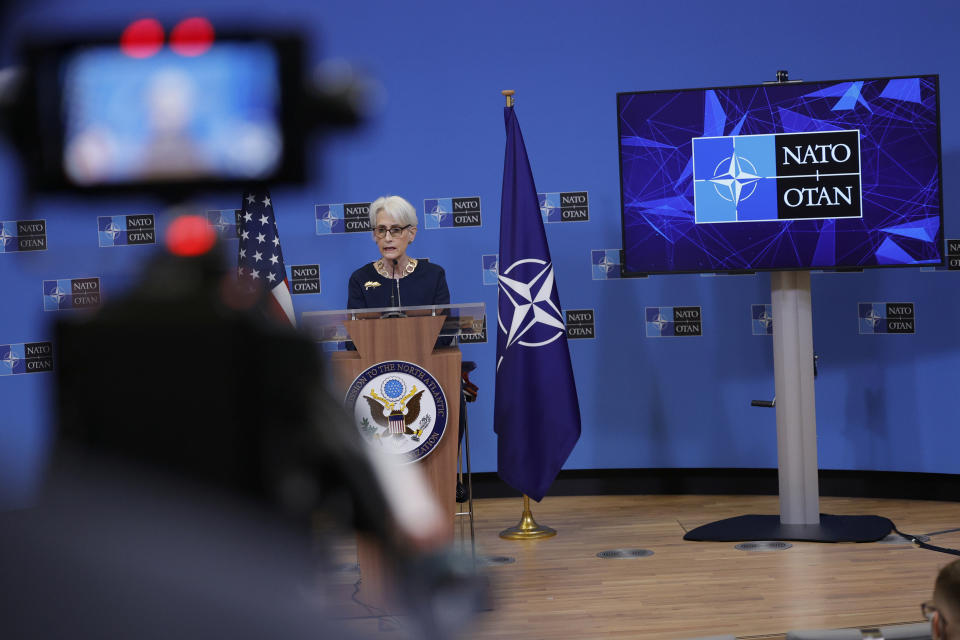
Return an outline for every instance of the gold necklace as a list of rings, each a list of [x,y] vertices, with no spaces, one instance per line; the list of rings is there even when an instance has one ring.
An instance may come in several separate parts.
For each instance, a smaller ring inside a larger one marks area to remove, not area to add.
[[[381,258],[374,263],[374,267],[378,274],[387,279],[391,279],[393,276],[387,269],[383,259]],[[413,273],[416,267],[418,262],[416,259],[409,258],[407,263],[400,273],[400,278],[402,278]]]

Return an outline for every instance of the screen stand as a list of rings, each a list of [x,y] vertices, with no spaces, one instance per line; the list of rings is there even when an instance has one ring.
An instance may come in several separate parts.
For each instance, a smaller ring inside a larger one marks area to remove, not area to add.
[[[887,537],[893,526],[889,519],[876,516],[837,516],[819,513],[819,492],[818,477],[810,275],[808,271],[771,272],[771,293],[774,327],[773,331],[780,515],[748,515],[725,519],[693,529],[684,536],[685,540],[713,541],[790,540],[828,542],[872,542]]]
[[[785,271],[771,273],[771,294],[774,322],[773,338],[780,510],[780,522],[785,525],[820,525],[814,380],[810,274],[806,271]]]

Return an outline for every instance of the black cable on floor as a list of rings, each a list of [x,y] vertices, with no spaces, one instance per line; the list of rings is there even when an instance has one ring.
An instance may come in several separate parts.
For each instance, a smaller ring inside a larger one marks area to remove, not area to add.
[[[919,547],[923,549],[960,556],[960,550],[932,545],[921,541],[915,536],[904,533],[897,529],[895,525],[893,527],[893,531],[899,535],[907,539]]]
[[[363,602],[357,597],[359,593],[362,577],[354,583],[354,589],[351,595],[351,600],[365,609],[371,615],[358,619],[377,619],[381,625],[387,620],[398,629],[402,628],[400,621],[396,616],[374,606]]]

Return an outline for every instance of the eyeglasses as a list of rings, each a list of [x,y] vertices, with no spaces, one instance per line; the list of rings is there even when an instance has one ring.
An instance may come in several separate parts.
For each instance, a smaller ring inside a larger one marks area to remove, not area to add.
[[[927,621],[932,621],[934,613],[938,613],[944,628],[949,624],[948,620],[944,616],[942,612],[934,605],[932,601],[921,603],[921,610],[924,617]]]
[[[382,226],[375,227],[373,230],[376,237],[381,238],[385,237],[388,231],[391,237],[396,238],[400,236],[406,229],[412,226],[408,224],[401,227],[394,226],[389,228]]]

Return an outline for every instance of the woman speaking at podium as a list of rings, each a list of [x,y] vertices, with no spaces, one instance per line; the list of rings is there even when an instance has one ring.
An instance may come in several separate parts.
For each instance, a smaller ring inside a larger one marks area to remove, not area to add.
[[[415,238],[418,222],[415,208],[406,200],[398,196],[383,196],[371,203],[369,215],[373,238],[381,254],[381,258],[356,270],[349,279],[347,309],[377,308],[407,306],[440,305],[450,304],[450,296],[443,268],[427,261],[410,258],[406,251]],[[460,398],[460,421],[458,437],[458,448],[464,433],[465,402],[461,391]],[[462,485],[458,480],[456,488],[456,500],[463,503],[467,498]],[[444,347],[450,344],[450,338],[439,338],[437,344]]]
[[[408,247],[415,238],[418,222],[415,208],[406,200],[398,196],[384,196],[370,204],[370,221],[373,239],[381,253],[381,258],[358,269],[351,276],[349,281],[347,309],[354,309],[449,304],[450,296],[443,268],[427,261],[410,258],[407,254]]]

